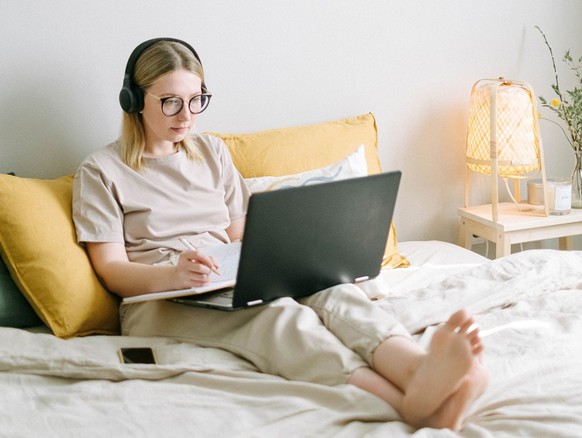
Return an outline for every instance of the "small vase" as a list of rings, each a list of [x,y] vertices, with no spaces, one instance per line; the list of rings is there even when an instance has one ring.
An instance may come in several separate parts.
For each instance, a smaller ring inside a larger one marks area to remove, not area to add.
[[[574,151],[575,157],[575,164],[572,175],[572,193],[571,204],[572,208],[582,208],[582,151]]]

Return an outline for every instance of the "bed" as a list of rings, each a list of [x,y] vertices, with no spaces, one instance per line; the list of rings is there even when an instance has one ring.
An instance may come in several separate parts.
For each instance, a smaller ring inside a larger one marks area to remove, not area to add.
[[[205,348],[173,339],[126,337],[118,335],[117,301],[96,283],[82,247],[76,245],[69,220],[70,176],[48,182],[6,176],[0,177],[0,232],[2,257],[19,294],[26,298],[19,322],[0,327],[0,435],[12,437],[113,436],[117,437],[246,436],[404,437],[417,436],[449,437],[528,436],[574,437],[582,435],[582,252],[543,250],[525,251],[492,261],[451,243],[432,241],[397,242],[392,223],[383,270],[378,277],[360,285],[375,304],[401,321],[421,344],[427,344],[435,327],[460,307],[468,307],[480,323],[486,348],[484,360],[492,375],[490,388],[472,404],[461,431],[413,429],[403,423],[393,409],[374,396],[350,385],[326,386],[291,381],[257,372],[251,363],[219,349]],[[118,348],[152,346],[158,359],[158,365],[120,364]],[[272,186],[306,178],[288,170],[250,173],[239,163],[252,184]],[[345,170],[350,153],[341,152],[342,160],[329,159],[324,171],[333,178]],[[320,172],[322,163],[317,162],[302,172]],[[37,233],[49,234],[47,242],[39,242]],[[375,129],[375,121],[365,114],[363,119]],[[34,196],[34,209],[26,207],[32,202],[25,196]],[[223,135],[231,148],[232,135]],[[280,180],[260,180],[265,175]],[[249,144],[261,143],[254,136]]]

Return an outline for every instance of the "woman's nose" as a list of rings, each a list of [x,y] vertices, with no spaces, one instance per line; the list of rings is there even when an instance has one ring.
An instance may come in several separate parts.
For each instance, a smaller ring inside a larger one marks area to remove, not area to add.
[[[184,120],[190,120],[190,119],[192,115],[189,109],[188,105],[184,104],[182,108],[178,114],[179,119]]]

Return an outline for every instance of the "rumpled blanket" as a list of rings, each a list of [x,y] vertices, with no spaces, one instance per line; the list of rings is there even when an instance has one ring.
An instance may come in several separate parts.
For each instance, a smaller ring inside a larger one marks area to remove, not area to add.
[[[402,423],[394,410],[376,397],[349,385],[330,387],[291,381],[257,372],[251,364],[232,354],[212,348],[202,348],[172,339],[102,336],[61,340],[49,334],[0,328],[0,436],[19,437],[42,436],[126,437],[239,436],[275,437],[280,436],[357,437],[461,436],[465,437],[532,436],[574,437],[582,434],[582,252],[536,250],[515,254],[451,276],[415,290],[385,290],[377,305],[400,320],[423,344],[427,344],[433,329],[458,308],[467,307],[474,313],[483,331],[486,350],[483,359],[492,376],[491,386],[471,407],[463,430],[457,434],[447,430],[424,429],[416,431]],[[159,365],[121,365],[116,351],[122,347],[151,346],[156,350]]]

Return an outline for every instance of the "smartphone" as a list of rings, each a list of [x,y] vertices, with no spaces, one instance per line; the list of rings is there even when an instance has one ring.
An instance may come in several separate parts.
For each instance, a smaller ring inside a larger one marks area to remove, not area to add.
[[[126,364],[155,364],[157,363],[153,349],[148,347],[141,347],[139,348],[120,348],[119,353],[121,361]]]

